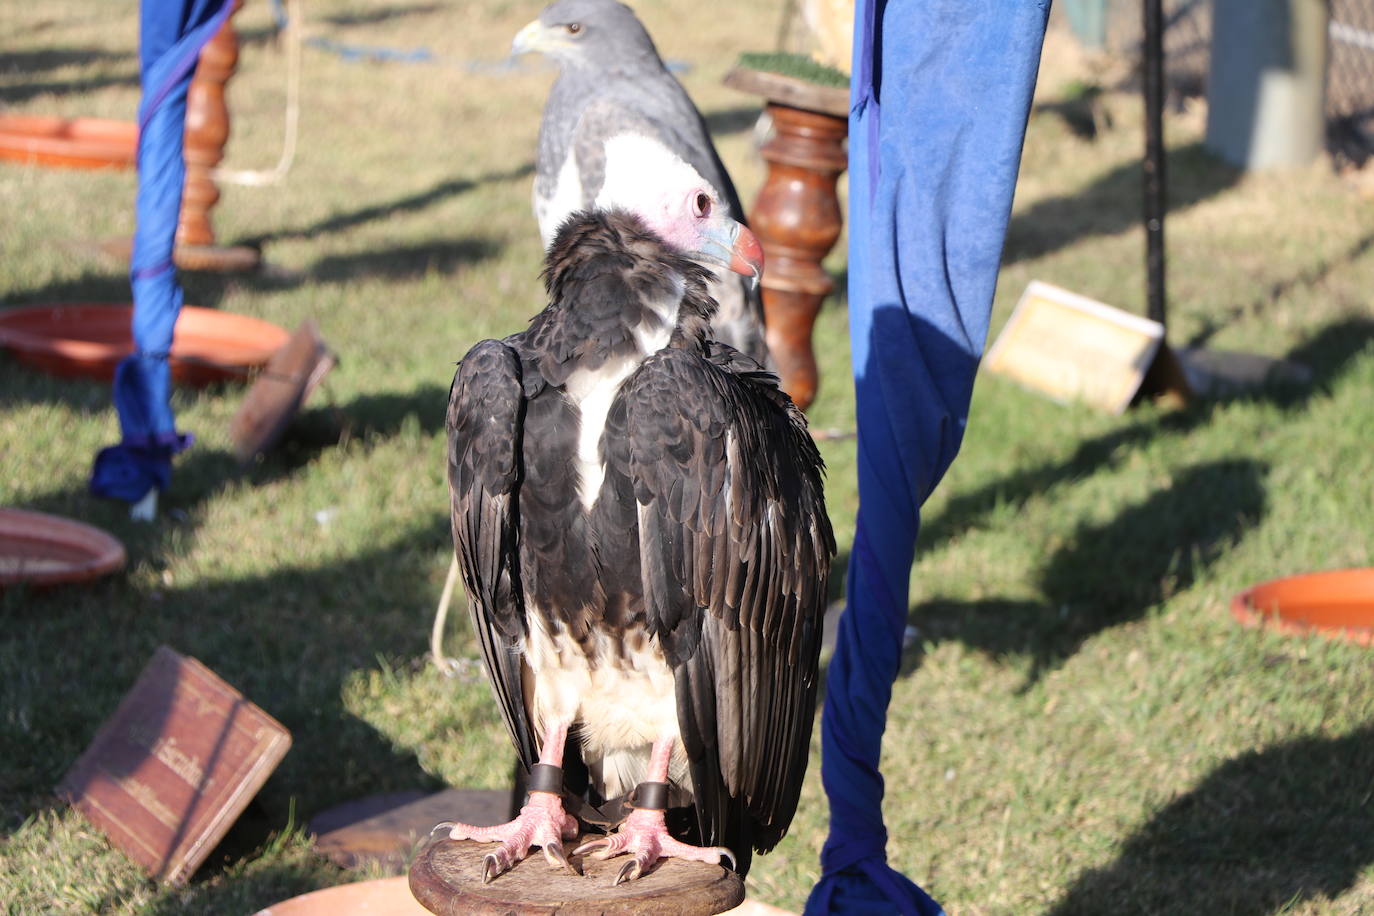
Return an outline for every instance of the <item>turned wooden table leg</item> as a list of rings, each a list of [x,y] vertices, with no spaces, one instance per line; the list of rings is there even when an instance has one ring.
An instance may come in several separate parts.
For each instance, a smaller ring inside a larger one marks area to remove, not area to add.
[[[182,206],[176,236],[178,245],[207,246],[216,244],[209,212],[221,197],[211,172],[222,159],[229,134],[229,114],[225,99],[225,85],[236,69],[240,45],[230,18],[203,48],[188,91],[184,141],[186,172]],[[235,3],[235,12],[241,4]]]
[[[220,192],[213,178],[213,171],[223,158],[230,131],[229,113],[225,98],[226,84],[237,69],[239,42],[231,17],[242,4],[237,0],[230,17],[202,49],[188,92],[183,156],[187,169],[176,235],[175,263],[183,269],[214,271],[239,271],[256,269],[260,263],[260,251],[246,246],[224,246],[217,243],[210,212],[220,199]]]
[[[846,165],[847,118],[771,102],[767,105],[776,133],[760,150],[768,165],[768,174],[750,215],[751,226],[764,248],[765,262],[762,290],[768,344],[786,390],[803,409],[814,399],[818,385],[818,372],[812,345],[813,326],[824,298],[833,290],[834,282],[820,265],[839,237],[843,222],[836,184]]]

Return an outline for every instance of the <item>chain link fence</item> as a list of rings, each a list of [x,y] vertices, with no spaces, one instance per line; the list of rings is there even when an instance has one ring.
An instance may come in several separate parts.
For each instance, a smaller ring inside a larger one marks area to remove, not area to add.
[[[1361,165],[1374,154],[1374,0],[1330,0],[1331,15],[1326,102],[1329,144],[1337,159]]]
[[[1361,165],[1374,155],[1374,0],[1328,0],[1330,11],[1326,104],[1329,148],[1339,164]],[[1205,97],[1209,68],[1212,19],[1212,0],[1164,0],[1165,33],[1164,40],[1168,102],[1175,106],[1189,97]],[[1141,0],[1063,0],[1064,17],[1084,41],[1132,61],[1141,57],[1143,30]]]

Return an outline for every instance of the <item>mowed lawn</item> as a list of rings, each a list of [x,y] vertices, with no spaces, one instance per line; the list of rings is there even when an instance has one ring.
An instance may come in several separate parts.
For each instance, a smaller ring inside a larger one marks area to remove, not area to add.
[[[128,571],[92,588],[0,593],[0,899],[11,913],[248,913],[287,896],[358,878],[313,855],[302,824],[343,800],[399,789],[508,786],[512,752],[475,660],[448,680],[427,661],[429,624],[450,560],[442,419],[453,364],[475,340],[510,333],[542,306],[539,243],[528,203],[535,137],[550,70],[535,60],[503,69],[508,42],[538,4],[345,1],[305,5],[311,31],[344,42],[433,52],[430,63],[360,62],[305,48],[298,156],[285,184],[266,189],[227,186],[213,217],[221,241],[260,243],[270,269],[253,276],[186,275],[189,302],[294,325],[313,317],[342,360],[279,449],[247,471],[233,461],[227,427],[245,389],[177,390],[174,407],[198,444],[182,458],[154,525],[85,493],[92,455],[119,435],[107,385],[47,378],[0,354],[0,504],[60,513],[107,527],[129,546]],[[963,453],[926,509],[910,617],[919,634],[896,686],[885,746],[890,859],[958,914],[1348,914],[1374,912],[1374,659],[1367,648],[1241,629],[1226,610],[1237,589],[1282,574],[1372,563],[1374,527],[1374,206],[1325,166],[1248,176],[1215,161],[1201,148],[1203,113],[1196,103],[1168,115],[1170,338],[1302,360],[1315,381],[1174,410],[1146,404],[1117,417],[1051,402],[992,376],[979,379]],[[161,643],[201,660],[291,729],[295,744],[246,817],[183,890],[156,886],[50,793]],[[1049,42],[997,295],[994,334],[1029,280],[1046,280],[1137,313],[1145,308],[1139,174],[1141,106],[1133,93],[1106,91],[1096,138],[1079,137],[1062,114],[1094,72],[1061,34]],[[60,301],[127,302],[126,270],[95,245],[132,232],[133,175],[0,166],[0,307]],[[8,3],[0,15],[0,104],[14,112],[132,118],[137,102],[137,4],[131,0]],[[783,4],[644,2],[640,13],[706,115],[744,198],[752,201],[763,175],[751,132],[759,102],[720,85],[739,51],[772,48]],[[236,18],[243,40],[226,166],[268,169],[281,149],[287,61],[266,2],[250,2]],[[749,874],[751,895],[795,910],[816,878],[827,816],[816,751],[792,833]],[[844,301],[828,302],[816,332],[824,377],[814,425],[853,428]],[[856,506],[853,439],[824,442],[830,510],[845,559]],[[449,654],[477,658],[461,609],[448,629]],[[828,265],[844,275],[843,243]]]

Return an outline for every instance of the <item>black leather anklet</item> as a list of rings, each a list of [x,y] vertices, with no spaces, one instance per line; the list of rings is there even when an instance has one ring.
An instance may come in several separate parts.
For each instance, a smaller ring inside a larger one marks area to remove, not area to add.
[[[556,794],[561,794],[563,790],[563,769],[558,766],[540,763],[531,767],[526,787],[528,791],[538,791]]]
[[[668,806],[668,784],[664,782],[642,782],[635,787],[628,797],[628,804],[634,809],[661,810],[666,810]]]

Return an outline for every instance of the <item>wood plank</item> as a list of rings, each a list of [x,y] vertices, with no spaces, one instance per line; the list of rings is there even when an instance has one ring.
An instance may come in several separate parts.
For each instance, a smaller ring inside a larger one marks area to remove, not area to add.
[[[1164,341],[1163,325],[1040,281],[1031,282],[984,361],[985,369],[1062,402],[1077,400],[1119,414],[1132,402]]]
[[[222,838],[289,749],[290,732],[199,662],[161,645],[112,716],[102,726],[89,748],[66,773],[56,793],[79,810],[119,848],[152,876],[172,885],[182,885]]]

